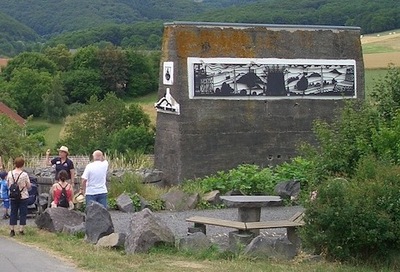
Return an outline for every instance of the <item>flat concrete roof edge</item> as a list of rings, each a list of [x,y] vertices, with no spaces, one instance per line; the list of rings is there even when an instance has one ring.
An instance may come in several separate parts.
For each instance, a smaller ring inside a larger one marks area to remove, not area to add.
[[[320,29],[325,30],[361,30],[361,27],[349,26],[342,26],[320,25],[302,25],[280,24],[263,24],[241,23],[234,23],[212,22],[201,22],[179,21],[174,21],[172,22],[165,22],[163,26],[181,25],[185,25],[203,27],[214,27],[212,26],[219,27],[258,27],[275,28],[286,29],[284,28],[291,29],[305,29],[316,30]]]

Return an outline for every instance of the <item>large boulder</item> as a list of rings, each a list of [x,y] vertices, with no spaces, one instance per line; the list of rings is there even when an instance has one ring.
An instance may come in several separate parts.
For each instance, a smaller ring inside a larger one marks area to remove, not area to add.
[[[85,221],[85,217],[83,213],[72,210],[68,210],[67,208],[57,207],[53,208],[48,208],[34,220],[38,228],[47,230],[53,232],[61,232],[65,225],[72,226],[77,226],[81,224]]]
[[[85,241],[91,243],[96,244],[101,237],[106,236],[114,232],[114,228],[111,216],[107,209],[97,202],[93,201],[90,205],[86,207],[86,226]]]
[[[165,185],[163,183],[163,173],[161,170],[155,169],[141,169],[137,171],[136,170],[136,174],[143,178],[143,183],[151,184],[159,186]]]
[[[134,212],[135,210],[134,205],[133,207],[133,202],[129,195],[125,193],[123,193],[117,197],[116,202],[118,209],[123,212]]]
[[[174,245],[175,239],[173,232],[157,217],[147,208],[143,210],[132,215],[127,235],[125,242],[125,249],[126,253],[130,254],[139,253],[143,253],[148,252],[149,249],[155,245],[162,244],[169,244]]]
[[[298,247],[289,241],[286,236],[274,237],[260,236],[256,236],[251,242],[245,249],[244,252],[245,255],[249,255],[253,257],[266,258],[271,258],[281,260],[291,260],[297,255],[298,251]]]
[[[86,230],[85,222],[82,222],[81,224],[73,226],[67,225],[64,226],[62,232],[65,233],[73,235],[81,234],[85,234]]]
[[[180,250],[193,251],[201,251],[206,250],[210,248],[212,244],[210,240],[204,233],[200,232],[195,232],[179,239],[177,246]]]
[[[101,247],[116,248],[123,247],[125,243],[126,234],[124,233],[112,233],[112,234],[105,236],[99,239],[96,245],[96,246]]]
[[[200,199],[200,197],[198,193],[196,193],[192,195],[190,195],[182,191],[178,190],[174,189],[176,190],[172,190],[165,194],[161,196],[161,198],[165,203],[165,209],[168,210],[181,211],[188,210],[196,208],[197,205]]]

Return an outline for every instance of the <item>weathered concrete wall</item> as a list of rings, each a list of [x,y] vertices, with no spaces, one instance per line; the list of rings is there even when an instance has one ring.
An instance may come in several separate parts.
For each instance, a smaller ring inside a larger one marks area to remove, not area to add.
[[[172,97],[180,104],[180,115],[158,112],[155,154],[155,167],[163,171],[167,182],[174,184],[188,178],[201,177],[223,170],[231,169],[242,163],[254,163],[262,166],[279,164],[296,155],[296,145],[301,141],[313,141],[312,122],[317,118],[332,120],[335,110],[343,104],[343,100],[326,98],[310,99],[306,97],[274,99],[246,99],[242,100],[214,99],[190,99],[188,89],[188,70],[187,57],[212,58],[273,58],[296,59],[354,59],[356,64],[357,98],[364,99],[364,71],[359,28],[267,25],[213,24],[201,23],[171,23],[165,24],[163,41],[162,62],[174,62],[174,77],[172,86],[163,85],[163,71],[161,71],[159,93],[160,99],[169,86]]]

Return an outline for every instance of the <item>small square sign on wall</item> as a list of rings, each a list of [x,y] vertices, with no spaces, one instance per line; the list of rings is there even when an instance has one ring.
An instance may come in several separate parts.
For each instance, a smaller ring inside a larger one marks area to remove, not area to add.
[[[173,85],[173,62],[164,62],[163,65],[163,84],[166,85]]]

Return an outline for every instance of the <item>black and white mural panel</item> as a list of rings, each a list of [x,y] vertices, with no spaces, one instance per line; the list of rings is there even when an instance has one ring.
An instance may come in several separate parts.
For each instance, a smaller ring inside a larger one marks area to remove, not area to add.
[[[267,58],[263,59],[251,58],[201,58],[189,57],[188,62],[188,74],[189,98],[229,99],[265,99],[300,98],[331,99],[356,98],[356,60],[346,59],[287,59]]]

